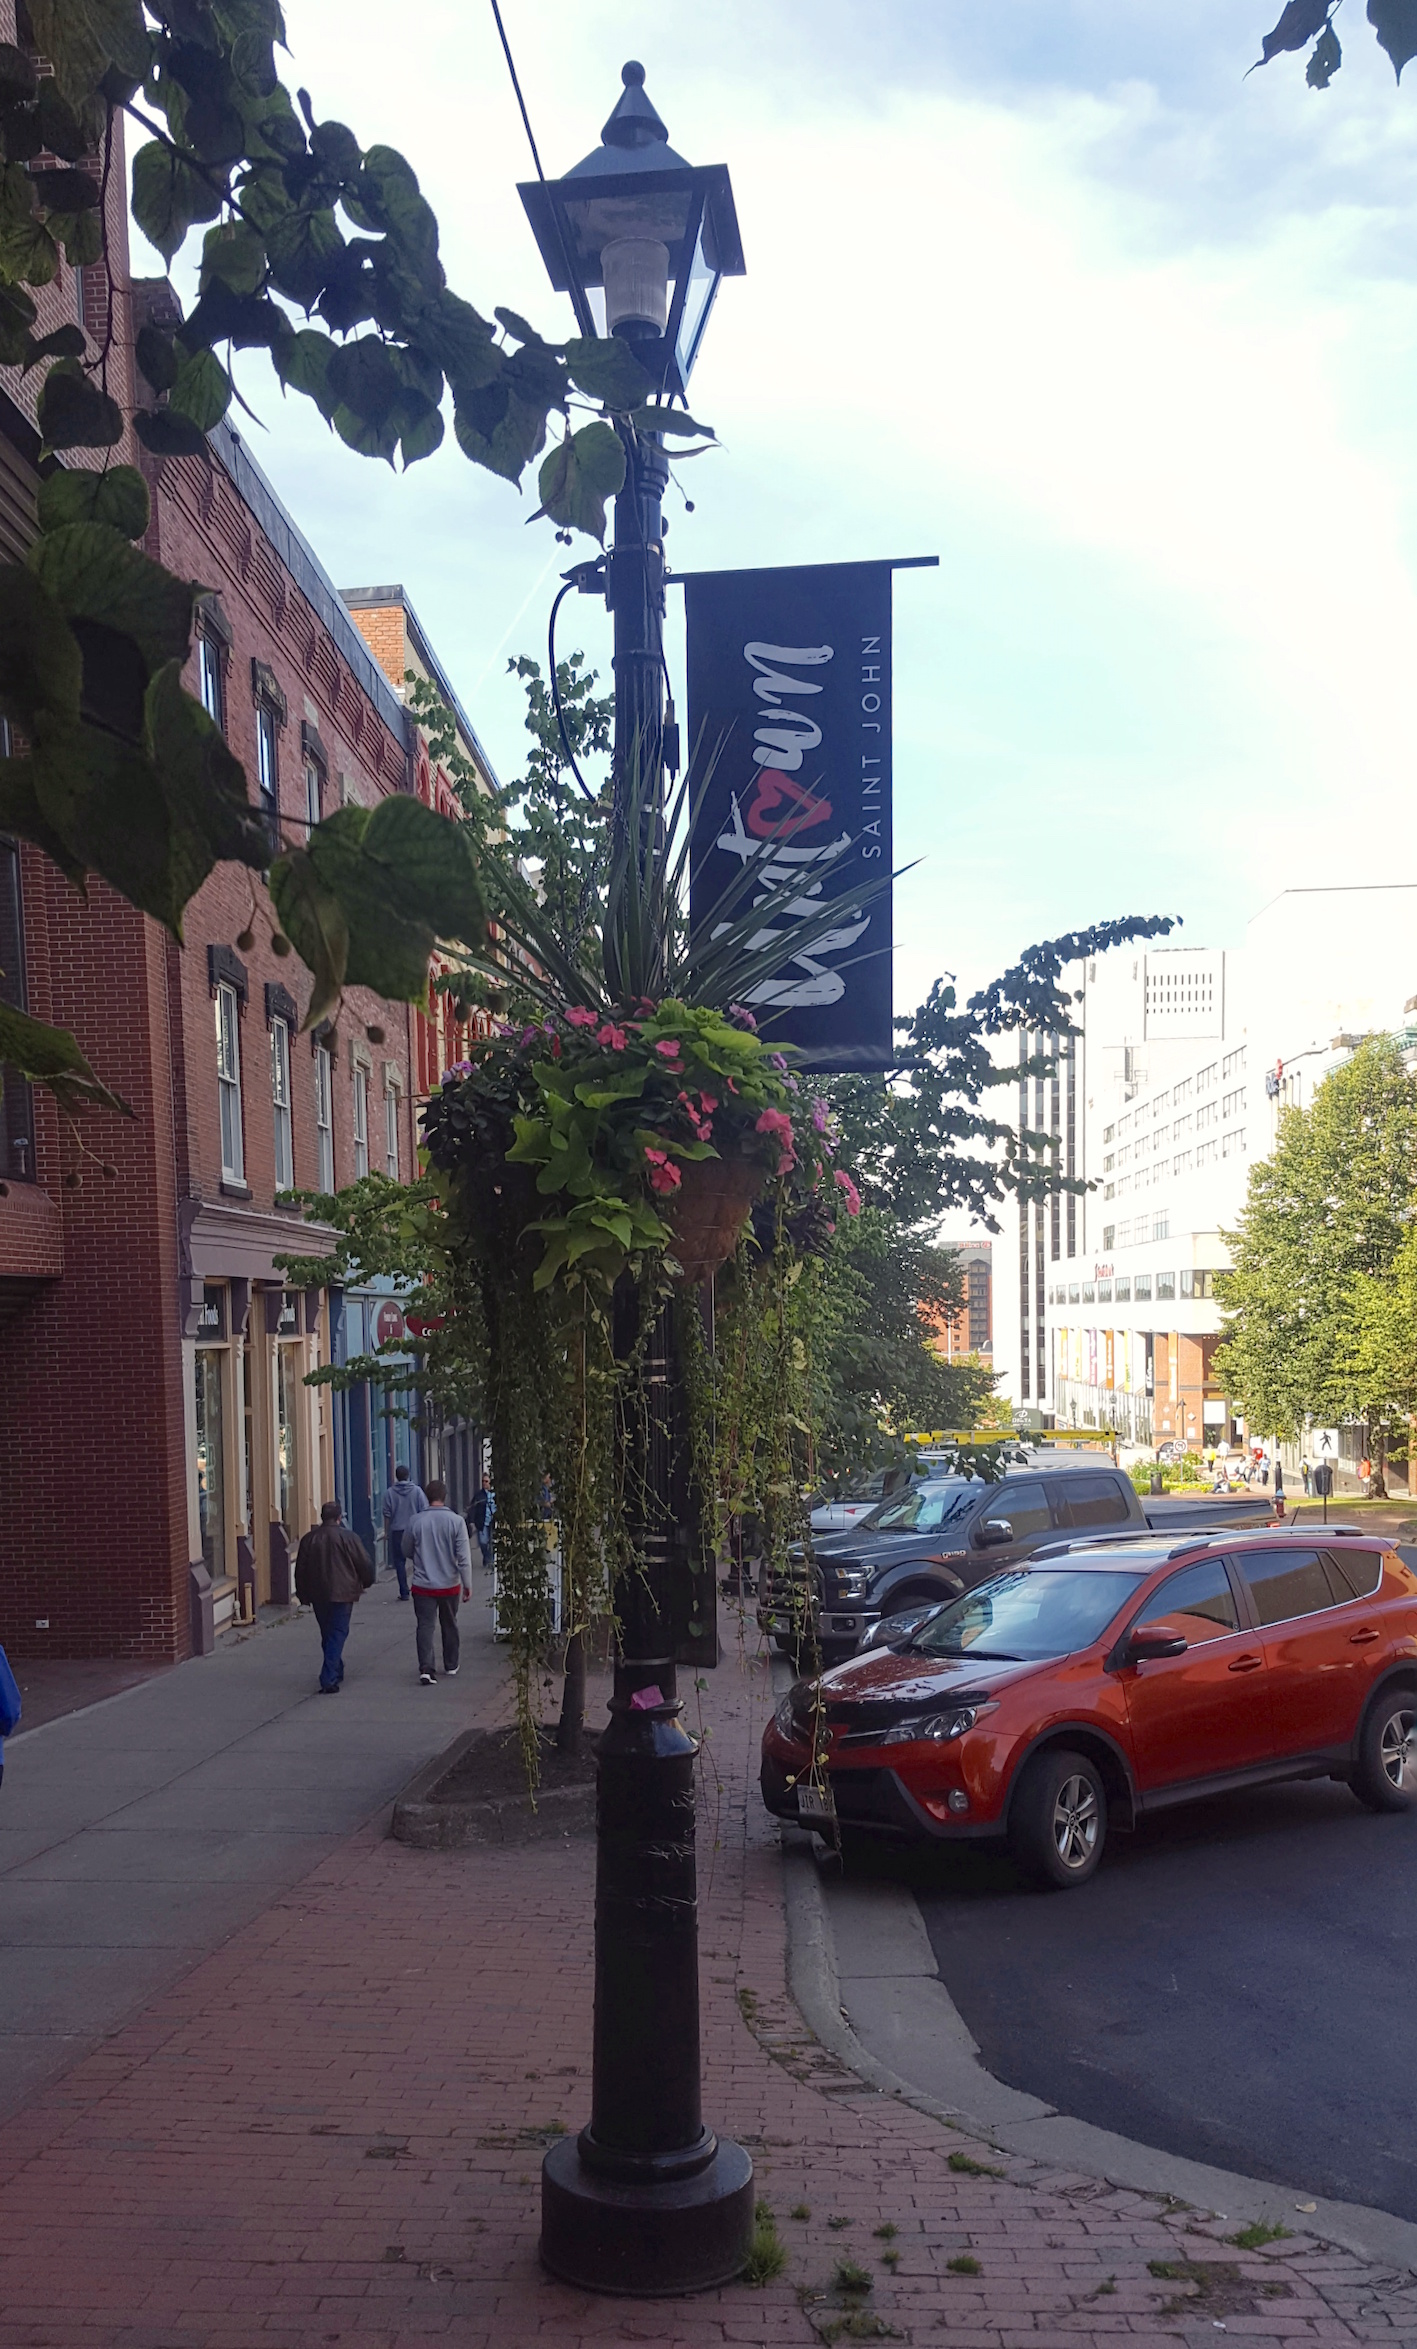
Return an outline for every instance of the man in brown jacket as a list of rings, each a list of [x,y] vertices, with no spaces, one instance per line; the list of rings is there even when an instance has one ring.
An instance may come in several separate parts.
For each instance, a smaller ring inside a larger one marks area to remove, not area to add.
[[[359,1537],[341,1524],[341,1508],[338,1500],[328,1500],[322,1506],[320,1526],[304,1534],[298,1547],[295,1570],[296,1598],[313,1609],[322,1637],[323,1659],[319,1685],[320,1693],[337,1693],[344,1678],[343,1650],[349,1631],[353,1605],[376,1578],[373,1563]]]

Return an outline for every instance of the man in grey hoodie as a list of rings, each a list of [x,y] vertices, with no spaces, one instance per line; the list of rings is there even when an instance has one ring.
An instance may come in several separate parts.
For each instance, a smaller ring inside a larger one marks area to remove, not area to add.
[[[422,1685],[434,1685],[434,1624],[440,1626],[444,1675],[455,1676],[459,1668],[460,1638],[457,1616],[461,1596],[472,1597],[470,1545],[465,1519],[446,1507],[446,1485],[435,1479],[427,1487],[428,1510],[414,1518],[410,1531],[409,1572],[415,1611],[418,1666]]]

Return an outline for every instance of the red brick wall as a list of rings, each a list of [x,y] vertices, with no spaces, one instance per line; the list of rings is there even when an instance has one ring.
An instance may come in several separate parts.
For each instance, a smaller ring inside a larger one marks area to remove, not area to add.
[[[92,883],[86,909],[44,859],[27,849],[23,859],[30,1003],[35,1013],[75,1029],[100,1076],[131,1104],[135,1118],[87,1117],[83,1138],[116,1172],[107,1180],[61,1125],[47,1096],[38,1095],[38,1179],[62,1214],[64,1274],[18,1310],[0,1339],[0,1643],[18,1655],[170,1657],[187,1651],[187,1514],[175,1245],[176,1191],[165,950],[160,932],[100,883]]]

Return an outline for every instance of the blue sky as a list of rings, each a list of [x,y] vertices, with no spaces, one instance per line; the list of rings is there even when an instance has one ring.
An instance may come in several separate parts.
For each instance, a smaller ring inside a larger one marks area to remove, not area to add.
[[[979,984],[1032,939],[1130,910],[1181,912],[1186,943],[1231,943],[1249,914],[1291,880],[1417,877],[1413,417],[1417,386],[1417,67],[1401,91],[1351,0],[1342,74],[1321,97],[1291,59],[1244,79],[1267,15],[1211,0],[1182,11],[1125,0],[753,0],[685,1],[503,0],[545,167],[560,172],[596,143],[626,56],[637,56],[679,151],[731,165],[750,275],[724,288],[693,391],[725,446],[683,471],[694,515],[672,500],[669,553],[680,568],[937,552],[942,567],[897,580],[897,852],[920,863],[898,893],[898,1001],[912,1004],[942,968]],[[339,584],[403,581],[503,774],[518,772],[520,703],[502,675],[508,651],[540,651],[559,551],[513,491],[471,468],[452,445],[404,479],[354,458],[301,403],[283,401],[255,363],[241,381],[269,430],[242,429]],[[450,282],[485,311],[506,302],[557,336],[571,321],[548,286],[513,188],[530,166],[486,0],[286,0],[295,80],[359,135],[403,148],[439,215]],[[606,617],[575,601],[562,642],[608,658]]]

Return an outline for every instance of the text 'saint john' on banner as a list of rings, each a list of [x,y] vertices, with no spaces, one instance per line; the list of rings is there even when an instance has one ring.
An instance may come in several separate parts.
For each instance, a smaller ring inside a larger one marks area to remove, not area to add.
[[[901,565],[877,562],[684,575],[692,804],[691,921],[720,932],[775,895],[779,900],[756,937],[775,960],[779,943],[831,905],[840,918],[810,934],[800,951],[740,991],[765,1035],[797,1045],[807,1066],[836,1070],[882,1068],[893,1064],[891,891],[877,887],[892,871],[892,570]]]

